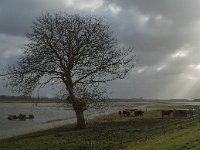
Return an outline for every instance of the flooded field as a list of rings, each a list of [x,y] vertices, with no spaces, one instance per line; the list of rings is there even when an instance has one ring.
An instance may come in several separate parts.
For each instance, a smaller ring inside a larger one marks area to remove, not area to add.
[[[76,121],[75,116],[75,112],[69,107],[65,107],[61,104],[55,103],[0,103],[0,138],[5,138],[23,134],[46,129],[55,127],[63,125],[68,123],[72,123]],[[149,108],[145,106],[149,105],[153,105],[156,103],[150,102],[114,102],[106,104],[106,108],[101,110],[96,110],[92,109],[85,111],[85,116],[86,120],[90,118],[115,112],[117,112],[120,110],[127,108],[135,108],[145,110],[150,110],[154,108]],[[22,113],[27,115],[32,114],[36,117],[33,119],[27,119],[23,121],[17,120],[9,120],[7,119],[8,115],[13,115],[11,114],[19,115],[17,114]],[[171,104],[175,104],[196,105],[200,105],[200,103],[198,102],[185,102],[181,103],[169,103]]]
[[[36,131],[50,128],[63,125],[69,123],[75,122],[75,112],[69,107],[65,107],[61,104],[53,103],[0,103],[0,138],[5,138],[9,137],[23,134]],[[126,108],[133,108],[137,107],[142,109],[145,104],[146,106],[146,103],[142,103],[122,102],[114,102],[112,103],[108,103],[106,108],[101,110],[97,110],[91,109],[87,111],[85,111],[85,115],[86,119],[92,118],[96,116],[103,115],[111,113],[116,112],[121,109]],[[7,119],[8,115],[13,115],[11,114],[19,115],[17,114],[22,113],[27,115],[32,114],[36,117],[33,119],[27,119],[23,121],[17,120],[9,120]]]

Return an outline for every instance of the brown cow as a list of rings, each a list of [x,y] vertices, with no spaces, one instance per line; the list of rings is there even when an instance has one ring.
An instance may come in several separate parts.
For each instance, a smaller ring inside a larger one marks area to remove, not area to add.
[[[122,112],[124,116],[130,116],[131,113],[128,109],[124,109]]]

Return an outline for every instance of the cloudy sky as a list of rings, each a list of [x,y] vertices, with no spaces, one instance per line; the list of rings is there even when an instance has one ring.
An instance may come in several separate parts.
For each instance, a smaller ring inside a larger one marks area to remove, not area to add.
[[[134,47],[137,58],[136,68],[130,71],[126,79],[112,82],[109,86],[109,92],[111,97],[128,98],[138,97],[151,98],[200,98],[200,12],[200,0],[194,0],[192,1],[184,0],[112,0],[28,0],[0,0],[0,60],[1,68],[8,64],[14,64],[21,53],[24,45],[27,41],[25,34],[30,31],[30,27],[33,19],[38,16],[43,12],[50,11],[48,12],[64,11],[70,14],[78,13],[84,15],[92,14],[98,17],[103,17],[106,23],[110,25],[116,36],[121,44]],[[0,80],[0,95],[5,94],[12,94],[3,85],[5,81]],[[50,91],[46,89],[41,93],[45,96],[51,96]]]

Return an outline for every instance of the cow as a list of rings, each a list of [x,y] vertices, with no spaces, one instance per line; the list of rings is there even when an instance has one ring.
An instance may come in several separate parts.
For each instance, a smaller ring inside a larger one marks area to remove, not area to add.
[[[33,114],[29,114],[28,118],[26,119],[34,119],[34,115]]]
[[[18,117],[18,119],[23,120],[25,120],[27,118],[25,114],[21,114],[21,112]]]
[[[122,114],[122,112],[120,111],[118,113],[120,117]]]
[[[188,116],[188,110],[174,110],[173,115],[173,117],[178,118],[183,118]]]
[[[131,113],[130,112],[128,109],[124,109],[122,112],[124,116],[130,116]]]
[[[33,119],[34,119],[34,115],[33,114],[29,114],[29,116],[25,116],[27,115],[25,114],[20,113],[19,115],[10,115],[6,118],[9,120],[16,120],[16,119],[20,120]]]
[[[140,110],[136,110],[135,112],[134,110],[134,115],[137,116],[143,116],[144,112],[145,111]]]
[[[174,110],[162,110],[161,113],[163,119],[164,116],[168,116],[169,119],[170,117],[170,116],[173,111]]]
[[[18,119],[19,118],[15,115],[9,115],[7,119],[10,120]]]
[[[118,113],[121,117],[121,115],[125,116],[129,116],[134,112],[139,109],[125,109],[121,111],[118,111]]]

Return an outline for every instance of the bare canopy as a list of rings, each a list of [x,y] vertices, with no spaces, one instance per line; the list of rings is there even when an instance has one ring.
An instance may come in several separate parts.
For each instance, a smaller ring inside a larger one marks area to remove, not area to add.
[[[79,15],[69,15],[65,13],[56,13],[54,14],[46,13],[33,20],[32,31],[26,35],[29,41],[25,46],[23,53],[16,65],[8,66],[5,69],[3,75],[8,81],[7,85],[15,92],[19,92],[26,95],[31,93],[36,87],[41,86],[49,85],[49,83],[57,85],[64,88],[67,96],[66,101],[71,104],[76,113],[77,119],[77,128],[86,128],[83,111],[97,102],[101,101],[101,97],[105,91],[105,83],[117,79],[123,79],[130,69],[134,67],[134,54],[131,48],[126,49],[120,47],[112,32],[110,31],[109,26],[105,24],[101,19],[89,16],[84,17]]]

